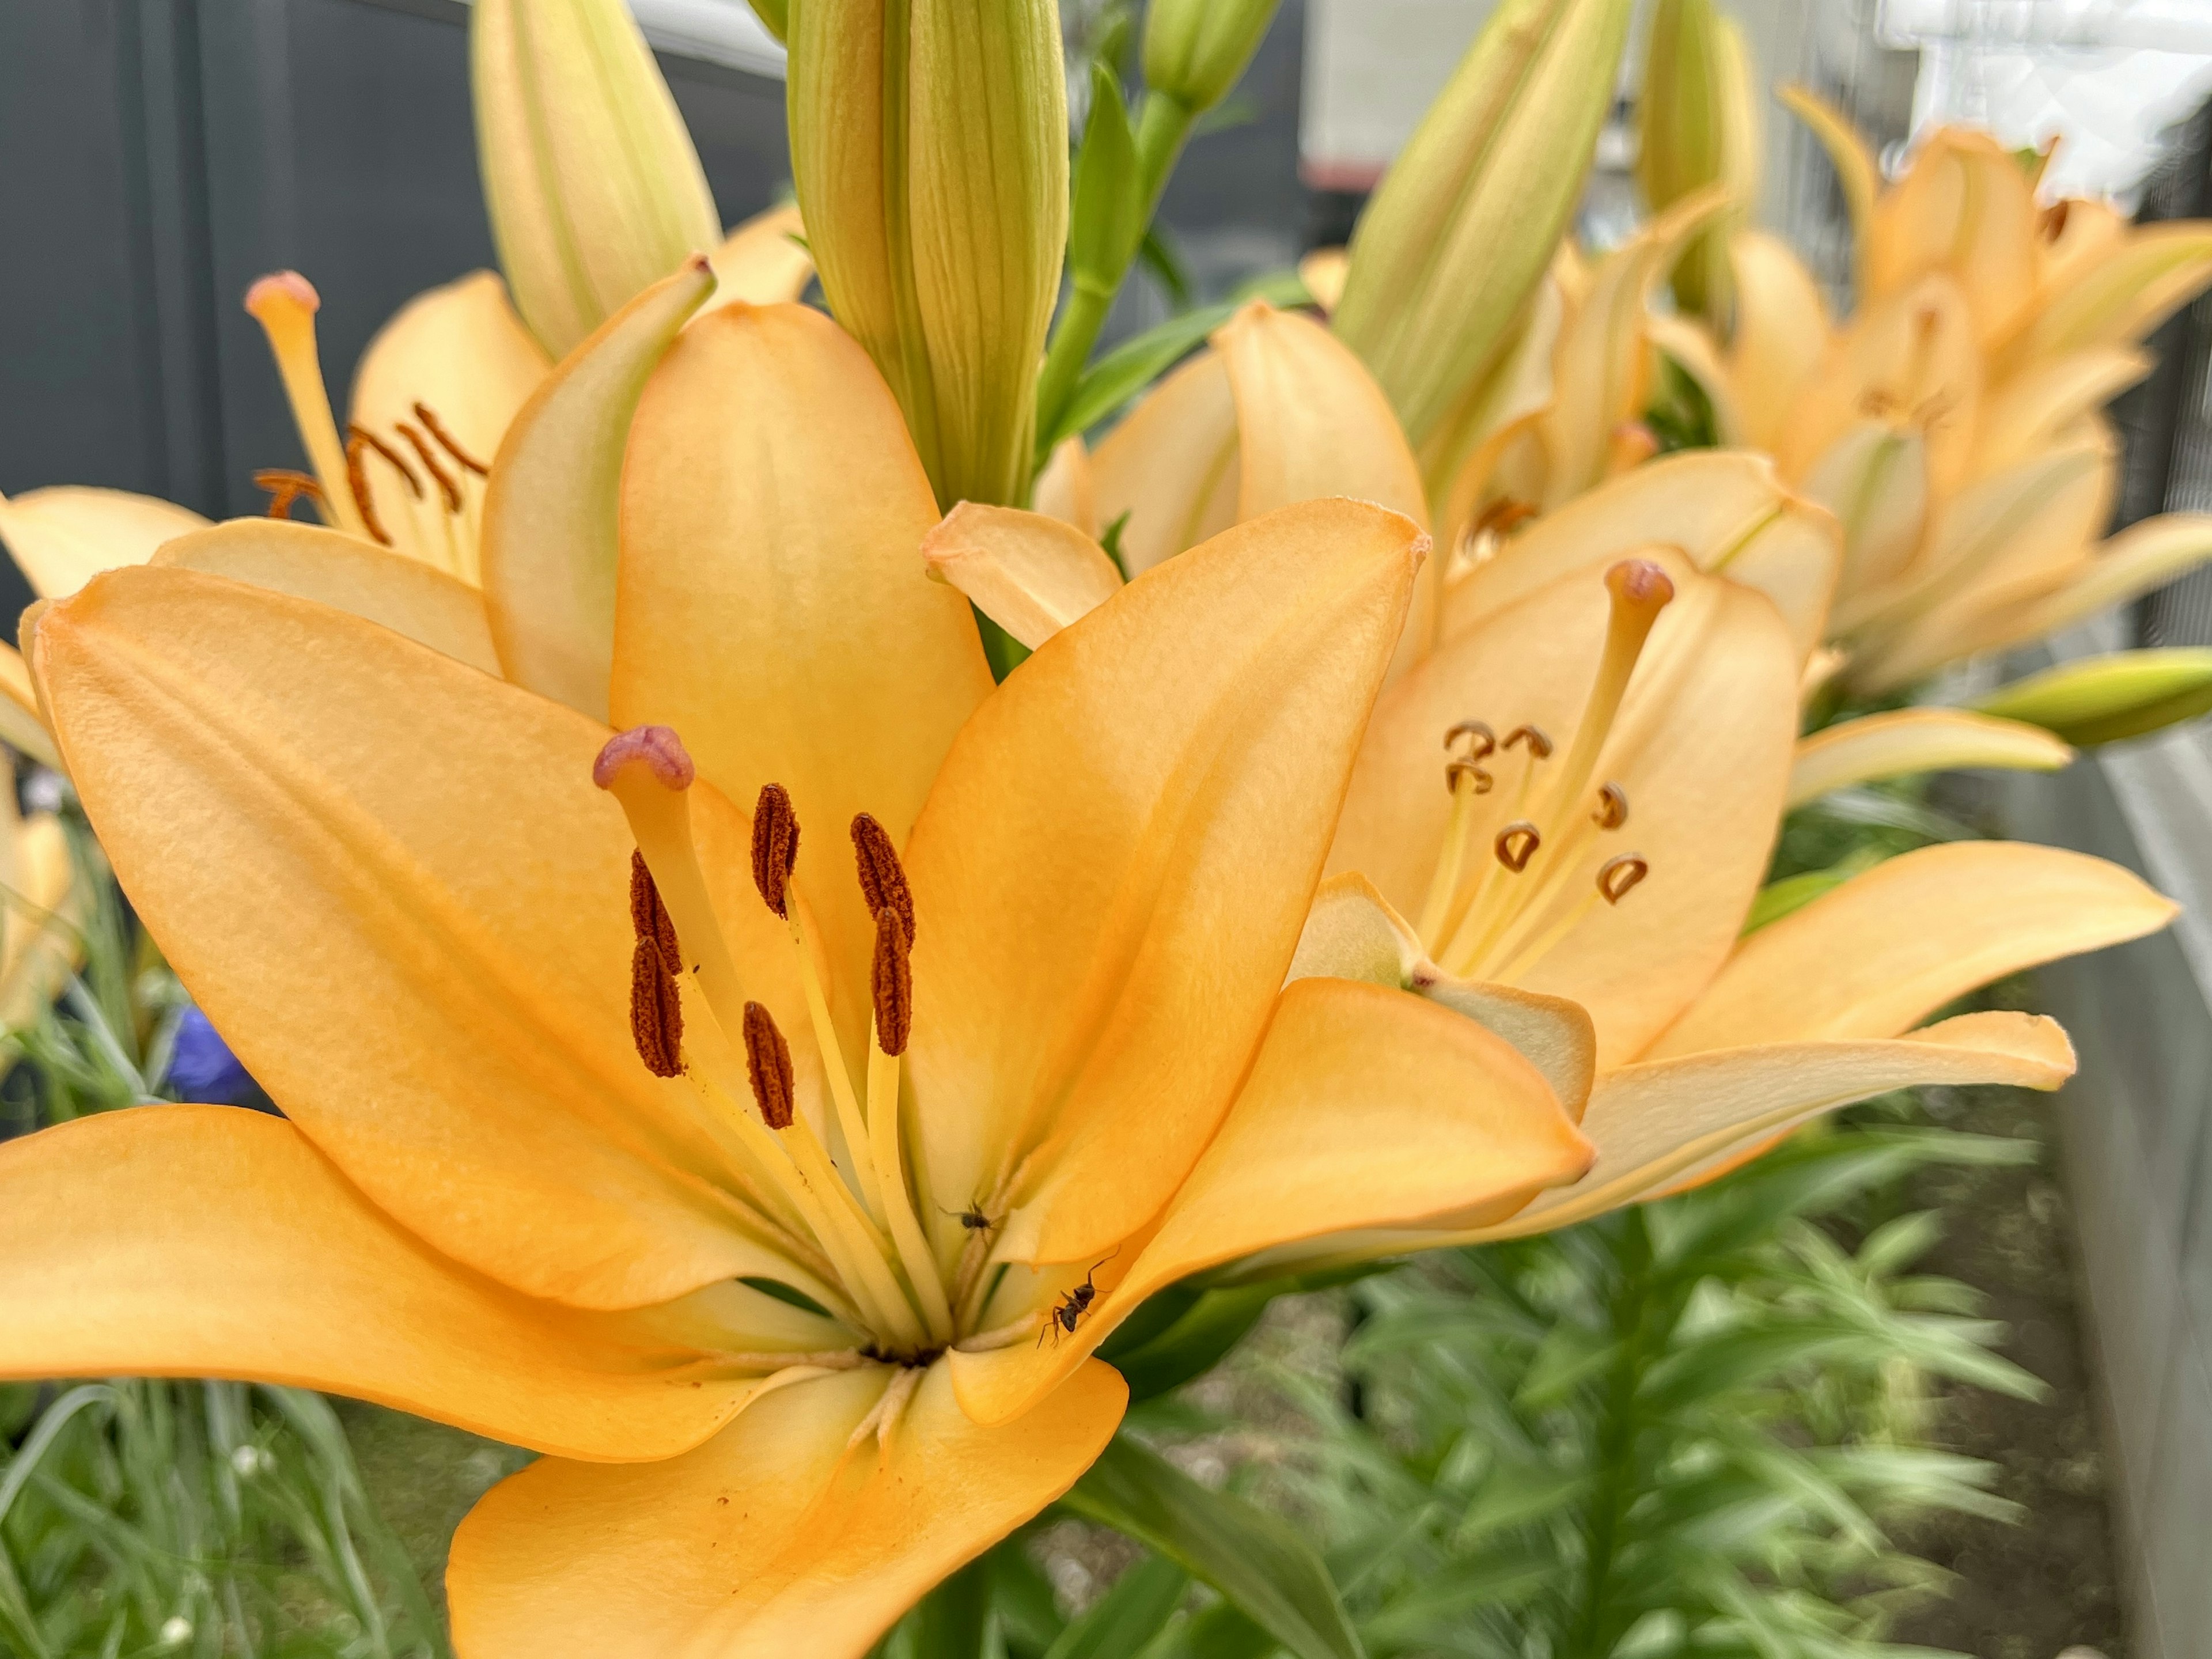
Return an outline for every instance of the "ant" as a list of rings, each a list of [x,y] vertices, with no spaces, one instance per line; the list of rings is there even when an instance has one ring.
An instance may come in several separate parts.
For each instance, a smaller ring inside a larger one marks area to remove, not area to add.
[[[940,1207],[940,1212],[949,1215],[957,1215],[963,1230],[970,1233],[986,1233],[994,1230],[999,1224],[983,1211],[980,1200],[975,1200],[963,1211],[955,1211]]]
[[[1038,1346],[1042,1346],[1047,1333],[1053,1334],[1055,1347],[1061,1334],[1073,1334],[1099,1293],[1091,1280],[1098,1268],[1113,1260],[1119,1254],[1118,1250],[1095,1264],[1082,1284],[1063,1293],[1063,1300],[1051,1310],[1046,1327],[1040,1332]]]

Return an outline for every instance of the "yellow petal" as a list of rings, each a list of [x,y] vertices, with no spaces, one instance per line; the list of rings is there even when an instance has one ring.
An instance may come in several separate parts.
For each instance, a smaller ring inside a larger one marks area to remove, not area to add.
[[[62,763],[47,729],[31,674],[20,653],[13,647],[0,643],[0,740],[39,763],[59,771]]]
[[[1917,427],[1870,417],[1851,425],[1809,465],[1801,483],[1806,496],[1836,513],[1844,534],[1844,557],[1838,585],[1839,606],[1899,582],[1924,544],[1930,507],[1927,437]]]
[[[1871,250],[1873,219],[1880,189],[1880,169],[1875,155],[1844,113],[1818,94],[1799,85],[1784,85],[1777,89],[1777,98],[1808,127],[1833,166],[1852,228],[1859,290],[1866,293],[1866,276]]]
[[[2079,260],[2008,349],[2002,366],[2013,368],[2033,359],[2087,348],[2137,343],[2212,281],[2212,228],[2194,221],[2148,226],[2134,231],[2103,258]]]
[[[1992,648],[2044,635],[2072,626],[2188,572],[2212,557],[2212,514],[2172,513],[2142,521],[2104,543],[2091,558],[2057,589],[1975,629],[1976,648]]]
[[[435,568],[341,532],[285,520],[239,519],[188,533],[163,546],[153,563],[199,571],[347,611],[494,676],[501,672],[485,617],[483,597],[477,591]]]
[[[1095,541],[1063,520],[1036,513],[963,502],[924,538],[921,550],[929,570],[963,592],[981,611],[1030,650],[1109,599],[1123,585],[1120,572]]]
[[[802,297],[815,272],[812,256],[801,241],[805,231],[796,204],[784,204],[755,216],[736,228],[708,257],[716,279],[715,295],[719,302],[742,301],[757,305],[795,302]]]
[[[1103,529],[1097,515],[1096,483],[1090,456],[1080,435],[1071,435],[1056,446],[1046,467],[1038,476],[1031,492],[1034,510],[1061,520],[1095,540]]]
[[[703,1366],[695,1355],[654,1340],[627,1316],[583,1314],[519,1295],[440,1255],[370,1202],[289,1123],[237,1108],[156,1106],[82,1118],[0,1147],[0,1289],[10,1314],[0,1333],[0,1376],[21,1378],[117,1374],[247,1378],[344,1393],[564,1456],[618,1460],[672,1455],[708,1437],[759,1384]]]
[[[653,1079],[637,1058],[629,1026],[630,836],[619,807],[589,779],[605,728],[344,612],[182,568],[113,572],[40,617],[33,663],[77,790],[134,906],[198,1002],[291,1119],[379,1206],[441,1249],[519,1289],[587,1306],[641,1306],[738,1273],[778,1273],[780,1260],[745,1237],[723,1194],[720,1164],[682,1082]],[[792,1010],[788,944],[757,902],[727,906],[724,928],[781,1013]],[[749,830],[696,787],[692,810],[710,847],[743,847]]]
[[[714,279],[703,261],[697,259],[634,297],[570,354],[524,406],[499,453],[484,502],[481,558],[485,606],[507,677],[599,720],[606,720],[614,637],[621,471],[629,425],[647,378],[684,325],[712,291]]]
[[[1977,442],[1976,472],[1994,472],[2027,459],[2036,449],[2063,441],[2077,420],[2098,410],[2149,373],[2153,362],[2147,354],[2127,347],[2094,347],[2038,362],[1997,388],[1984,405]]]
[[[0,499],[0,539],[40,599],[57,599],[75,592],[98,572],[146,562],[162,543],[210,523],[203,515],[158,498],[94,487],[54,485]]]
[[[418,295],[392,316],[373,338],[354,372],[349,419],[391,440],[401,422],[425,429],[416,406],[422,404],[473,459],[489,466],[514,416],[551,368],[551,362],[510,305],[505,285],[494,272],[480,270]]]
[[[1045,1394],[1148,1295],[1190,1274],[1257,1252],[1348,1231],[1403,1225],[1464,1211],[1519,1206],[1544,1188],[1577,1179],[1593,1154],[1535,1069],[1503,1039],[1422,999],[1382,987],[1332,979],[1304,979],[1286,988],[1238,1100],[1151,1237],[1117,1279],[1101,1272],[1104,1293],[1088,1317],[1055,1344],[951,1357],[963,1407],[980,1420],[995,1423],[1053,1405]]]
[[[1794,734],[1797,658],[1771,607],[1759,596],[1692,571],[1677,555],[1660,554],[1678,588],[1648,641],[1595,775],[1620,785],[1632,812],[1618,839],[1583,851],[1593,880],[1597,863],[1617,852],[1638,852],[1650,862],[1650,877],[1618,907],[1598,907],[1525,975],[1525,988],[1580,1002],[1595,1019],[1601,1066],[1632,1056],[1683,1008],[1723,960],[1761,880],[1779,812]],[[1481,717],[1500,733],[1532,723],[1564,744],[1571,740],[1600,656],[1610,604],[1599,572],[1570,575],[1454,639],[1383,696],[1370,726],[1329,859],[1332,871],[1363,871],[1399,911],[1418,913],[1442,850],[1451,799],[1443,784],[1442,734],[1459,720]],[[1517,772],[1500,772],[1500,796],[1517,787]],[[1501,805],[1493,829],[1513,816]]]
[[[1548,1191],[1509,1221],[1442,1243],[1474,1243],[1553,1231],[1693,1180],[1707,1170],[1829,1110],[1902,1087],[1992,1084],[2048,1090],[2057,1088],[2074,1070],[2074,1054],[2063,1030],[2050,1018],[2013,1012],[1967,1014],[1894,1039],[1785,1042],[1723,1049],[1630,1066],[1601,1077],[1583,1128],[1598,1149],[1597,1162],[1581,1182]]]
[[[1644,331],[1649,343],[1694,384],[1711,412],[1717,446],[1735,447],[1744,443],[1743,423],[1734,379],[1723,363],[1714,337],[1704,323],[1680,315],[1653,313],[1645,317]]]
[[[1537,520],[1447,593],[1442,630],[1447,639],[1571,572],[1596,572],[1653,543],[1681,549],[1697,566],[1765,592],[1781,611],[1802,654],[1817,644],[1841,553],[1840,532],[1832,515],[1790,493],[1765,457],[1747,452],[1698,452],[1671,456],[1615,477]]]
[[[1735,286],[1735,327],[1728,361],[1743,429],[1749,442],[1771,451],[1802,386],[1827,349],[1832,331],[1825,301],[1812,275],[1783,240],[1766,233],[1746,229],[1731,237],[1729,247]]]
[[[1300,260],[1297,269],[1299,278],[1317,307],[1325,313],[1333,312],[1340,301],[1348,270],[1348,251],[1341,246],[1314,250]]]
[[[0,1031],[13,1031],[32,1024],[52,1005],[83,956],[82,923],[89,896],[76,877],[76,860],[59,818],[45,811],[19,823],[11,792],[7,792],[5,823],[0,826],[9,842],[5,874],[7,915],[0,925],[5,947],[0,947]]]
[[[678,1460],[623,1468],[543,1461],[493,1489],[459,1528],[447,1577],[457,1648],[468,1654],[652,1659],[691,1655],[740,1659],[861,1659],[884,1630],[932,1586],[1066,1492],[1108,1443],[1124,1411],[1127,1388],[1108,1366],[1092,1363],[1071,1377],[1038,1413],[1000,1428],[979,1427],[960,1413],[942,1366],[931,1368],[880,1458],[872,1438],[848,1449],[847,1438],[883,1394],[889,1371],[877,1367],[793,1384],[763,1397],[714,1440]]]
[[[1875,207],[1865,292],[1875,296],[1899,292],[1930,271],[1946,271],[1956,280],[1974,315],[1978,336],[1986,345],[2008,335],[2033,298],[2038,212],[2028,177],[2015,156],[1989,133],[1945,126],[1926,138],[1903,178]]]
[[[2011,972],[2142,936],[2166,926],[2177,907],[2120,866],[2072,852],[2024,843],[1971,842],[1925,848],[1890,860],[1744,939],[1705,993],[1646,1053],[1651,1060],[1756,1043],[1894,1035],[1960,994]]]
[[[1355,354],[1310,318],[1254,301],[1212,337],[1228,372],[1241,443],[1237,518],[1243,521],[1300,501],[1336,495],[1375,502],[1427,527],[1427,507],[1418,464],[1379,386]]]
[[[1101,1255],[1158,1210],[1187,1173],[1227,1108],[1291,961],[1365,718],[1393,647],[1425,540],[1408,520],[1367,505],[1309,502],[1239,527],[1133,583],[1026,661],[981,709],[954,746],[908,849],[918,916],[913,967],[919,1012],[909,1061],[929,1181],[945,1206],[993,1191],[1018,1165],[1026,1171],[999,1247],[1005,1256],[1059,1261]]]
[[[1795,808],[1834,790],[1880,779],[1962,768],[2054,770],[2068,765],[2075,755],[2071,747],[2038,726],[1951,708],[1911,708],[1870,715],[1831,726],[1798,743],[1791,771],[1786,806]]]
[[[928,580],[918,549],[939,515],[895,403],[864,352],[827,317],[799,307],[720,307],[685,331],[650,380],[635,417],[624,472],[612,706],[618,726],[661,722],[678,731],[702,774],[747,805],[769,781],[786,786],[817,854],[799,866],[799,879],[823,924],[841,993],[865,999],[874,927],[837,848],[855,814],[869,811],[902,842],[956,733],[992,685],[970,611],[957,592]],[[865,1045],[864,1016],[843,1006],[840,1022]]]
[[[1235,522],[1240,489],[1237,415],[1225,362],[1218,353],[1208,349],[1160,381],[1101,444],[1092,458],[1099,520],[1109,526],[1127,515],[1119,544],[1125,568],[1133,576],[1226,529]]]

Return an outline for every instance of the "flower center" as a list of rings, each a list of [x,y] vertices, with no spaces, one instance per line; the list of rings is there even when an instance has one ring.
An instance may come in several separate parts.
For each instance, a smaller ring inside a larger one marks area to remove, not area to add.
[[[1445,781],[1453,799],[1443,845],[1418,927],[1423,942],[1437,965],[1455,975],[1510,984],[1521,981],[1602,902],[1615,906],[1650,873],[1647,860],[1632,851],[1614,851],[1609,840],[1630,822],[1630,800],[1621,785],[1607,781],[1593,787],[1599,762],[1651,628],[1674,592],[1663,570],[1648,561],[1629,559],[1613,566],[1604,578],[1612,600],[1607,634],[1590,690],[1563,758],[1541,728],[1523,723],[1501,739],[1485,720],[1465,720],[1447,731]]]

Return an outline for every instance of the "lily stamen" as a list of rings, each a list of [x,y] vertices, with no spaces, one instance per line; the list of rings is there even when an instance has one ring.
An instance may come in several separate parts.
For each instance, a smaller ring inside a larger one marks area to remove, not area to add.
[[[366,435],[357,434],[349,438],[344,451],[345,474],[349,495],[362,531],[380,545],[390,547],[393,543],[377,515],[367,477],[364,456],[368,446]]]
[[[320,301],[313,285],[297,272],[284,270],[260,278],[248,289],[244,307],[261,326],[275,358],[295,422],[321,489],[323,502],[334,513],[337,527],[367,535],[367,525],[356,506],[357,497],[344,488],[349,471],[321,372],[313,319]]]
[[[252,475],[254,486],[270,494],[266,515],[273,519],[290,520],[293,503],[303,496],[321,504],[325,498],[319,483],[313,476],[289,469],[262,469]]]
[[[1493,850],[1498,862],[1516,876],[1523,872],[1542,843],[1541,835],[1534,823],[1522,820],[1508,825],[1498,833],[1493,842]]]
[[[1626,854],[1609,860],[1599,870],[1596,880],[1597,890],[1608,904],[1618,905],[1626,896],[1648,877],[1650,866],[1639,854]]]
[[[1601,787],[1599,805],[1591,818],[1601,830],[1616,830],[1626,825],[1629,814],[1629,805],[1626,793],[1618,783],[1609,781]]]
[[[422,401],[417,400],[411,404],[412,411],[431,436],[465,471],[481,477],[489,477],[489,467],[465,450],[443,425],[434,412]]]

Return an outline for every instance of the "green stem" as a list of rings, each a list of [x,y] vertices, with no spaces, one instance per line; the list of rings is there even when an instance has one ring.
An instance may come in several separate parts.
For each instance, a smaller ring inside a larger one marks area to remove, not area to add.
[[[1618,1245],[1620,1275],[1612,1302],[1610,1316],[1620,1346],[1606,1384],[1595,1446],[1598,1481],[1586,1515],[1586,1553],[1582,1603],[1565,1653],[1576,1659],[1605,1659],[1616,1635],[1609,1589],[1630,1510],[1640,1492],[1638,1398],[1646,1369],[1653,1357],[1655,1316],[1650,1236],[1644,1211],[1632,1207],[1622,1214]]]
[[[1132,246],[1121,268],[1096,286],[1079,283],[1054,324],[1037,388],[1038,431],[1053,431],[1066,406],[1141,244],[1141,236]],[[1198,113],[1171,96],[1153,90],[1146,94],[1134,137],[1138,167],[1145,199],[1145,222],[1149,226],[1181,152],[1190,134]]]

